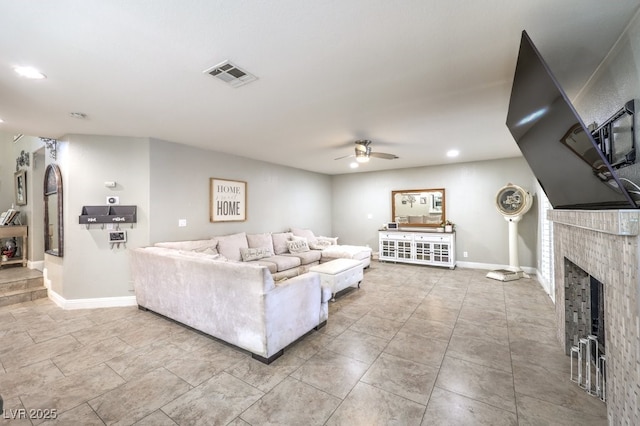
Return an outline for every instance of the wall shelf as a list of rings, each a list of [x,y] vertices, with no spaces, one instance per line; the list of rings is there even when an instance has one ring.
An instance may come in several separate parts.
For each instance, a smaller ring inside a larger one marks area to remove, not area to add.
[[[133,224],[137,222],[137,206],[111,205],[106,205],[104,206],[83,206],[81,214],[79,217],[79,223],[87,225],[87,230],[91,225],[100,224],[104,228],[104,224]]]

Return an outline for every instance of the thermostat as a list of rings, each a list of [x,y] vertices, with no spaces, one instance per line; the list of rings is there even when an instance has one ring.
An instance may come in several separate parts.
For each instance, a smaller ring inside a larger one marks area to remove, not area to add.
[[[112,243],[124,243],[128,240],[127,239],[126,231],[122,231],[118,230],[119,231],[110,231],[109,234],[109,242]]]

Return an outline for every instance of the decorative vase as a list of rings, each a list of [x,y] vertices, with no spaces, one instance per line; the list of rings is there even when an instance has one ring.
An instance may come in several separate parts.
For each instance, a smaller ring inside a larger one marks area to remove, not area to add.
[[[454,232],[453,231],[453,225],[445,225],[445,227],[444,231],[448,233]]]

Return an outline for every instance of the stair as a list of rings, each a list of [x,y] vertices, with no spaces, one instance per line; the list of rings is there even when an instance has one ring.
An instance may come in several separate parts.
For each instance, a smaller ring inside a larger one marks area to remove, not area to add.
[[[0,307],[34,300],[48,297],[47,290],[43,283],[43,277],[41,271],[29,269],[22,267],[3,267],[0,271]]]

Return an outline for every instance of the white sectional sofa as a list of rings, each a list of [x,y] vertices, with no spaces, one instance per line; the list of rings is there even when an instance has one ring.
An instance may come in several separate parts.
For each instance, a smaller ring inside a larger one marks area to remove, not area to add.
[[[269,364],[283,353],[284,348],[313,329],[323,327],[328,317],[328,301],[331,297],[330,290],[321,288],[319,275],[315,274],[305,274],[275,283],[272,275],[266,266],[254,263],[219,260],[221,256],[200,251],[184,250],[159,247],[144,247],[130,250],[132,275],[137,303],[141,309],[150,310],[251,352],[254,358]]]
[[[337,238],[317,237],[309,230],[292,228],[290,232],[248,234],[244,232],[201,240],[157,243],[152,247],[131,249],[131,267],[137,304],[142,309],[150,310],[249,351],[255,359],[269,363],[281,355],[285,347],[313,329],[322,327],[328,319],[328,302],[332,295],[332,288],[322,288],[319,273],[307,273],[312,266],[339,258],[357,259],[364,268],[370,265],[371,249],[366,247],[337,245]]]

